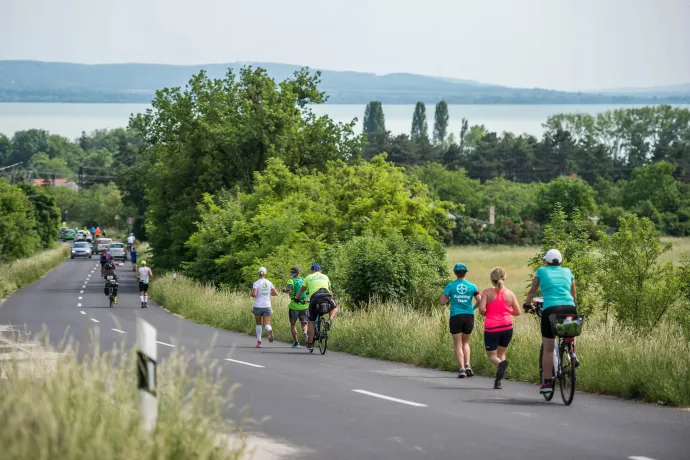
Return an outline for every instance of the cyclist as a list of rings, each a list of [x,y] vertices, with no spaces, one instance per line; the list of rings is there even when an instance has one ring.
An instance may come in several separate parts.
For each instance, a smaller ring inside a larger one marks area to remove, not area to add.
[[[506,272],[503,268],[497,267],[490,274],[490,278],[494,287],[486,289],[482,292],[478,308],[485,317],[484,326],[484,341],[488,359],[497,368],[494,389],[502,389],[501,383],[508,365],[506,357],[506,352],[513,335],[513,329],[512,316],[520,316],[520,305],[514,293],[505,287]]]
[[[561,266],[563,258],[560,252],[556,249],[549,249],[543,258],[547,265],[537,269],[531,287],[524,304],[526,310],[531,308],[531,302],[538,289],[540,289],[544,300],[541,321],[541,332],[543,339],[543,348],[542,365],[544,377],[544,381],[540,388],[540,393],[548,393],[552,391],[553,355],[555,344],[555,337],[551,324],[551,316],[566,314],[577,314],[576,305],[577,297],[574,277],[570,269]],[[573,360],[576,366],[578,362],[573,352]]]
[[[105,265],[108,261],[109,260],[107,252],[105,252],[105,251],[101,253],[101,256],[99,261],[101,266],[101,276],[103,277],[105,276],[104,271],[104,267]]]
[[[152,279],[152,272],[150,268],[146,266],[147,264],[145,260],[141,260],[141,266],[137,272],[137,278],[139,282],[139,287],[141,304],[141,308],[147,308],[148,294],[147,294],[149,283]]]
[[[472,297],[477,305],[481,298],[477,286],[465,279],[468,269],[464,263],[456,263],[453,269],[457,279],[446,285],[440,299],[441,306],[445,306],[450,300],[449,327],[453,340],[456,357],[459,368],[458,378],[472,377],[474,374],[470,365],[470,339],[474,326],[474,308],[472,304]]]
[[[253,283],[251,296],[255,298],[252,312],[255,316],[256,324],[256,329],[257,343],[256,348],[262,348],[262,323],[268,334],[269,342],[273,342],[274,338],[271,323],[272,311],[271,300],[271,296],[277,296],[278,293],[274,286],[266,277],[267,269],[261,266],[258,271],[259,279]]]
[[[131,232],[127,238],[127,248],[130,252],[132,248],[135,241],[135,237],[134,236]]]
[[[322,273],[322,269],[320,265],[315,263],[311,267],[311,274],[304,279],[304,284],[293,298],[299,300],[306,291],[310,294],[310,298],[308,318],[308,335],[307,346],[309,350],[313,350],[314,346],[314,324],[318,316],[318,305],[321,300],[327,299],[330,305],[329,314],[329,318],[324,325],[325,330],[329,330],[338,311],[338,307],[333,299],[330,280],[326,275]]]
[[[299,348],[300,346],[297,334],[296,323],[299,319],[305,339],[307,335],[308,318],[307,311],[308,306],[306,300],[307,295],[306,292],[297,300],[290,296],[290,302],[288,306],[289,310],[289,318],[293,340],[293,348]],[[290,271],[291,278],[288,282],[284,291],[289,294],[300,290],[304,283],[304,278],[300,277],[300,268],[297,266],[293,266]]]
[[[136,269],[137,253],[135,247],[132,247],[131,251],[130,252],[130,259],[133,267],[133,271],[136,271]]]
[[[114,262],[114,257],[110,256],[107,261],[103,266],[104,279],[109,276],[113,276],[113,280],[117,281],[116,266]],[[118,288],[117,283],[114,283],[114,298],[113,303],[117,305],[117,298]],[[107,297],[108,294],[108,285],[111,283],[107,280],[105,285],[104,292]]]

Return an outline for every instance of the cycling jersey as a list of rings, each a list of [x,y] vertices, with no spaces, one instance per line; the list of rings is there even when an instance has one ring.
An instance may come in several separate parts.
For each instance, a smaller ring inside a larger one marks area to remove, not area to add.
[[[331,284],[329,278],[324,274],[320,272],[316,272],[307,276],[304,280],[304,286],[306,286],[308,291],[310,295],[312,295],[321,289],[324,289],[330,292],[331,290]]]
[[[290,302],[287,308],[294,310],[304,310],[309,307],[305,301],[307,296],[305,291],[299,299],[299,300],[305,303],[299,303],[294,300],[294,295],[300,291],[304,283],[304,278],[296,277],[297,278],[292,278],[287,282],[287,286],[290,287]]]
[[[443,294],[450,298],[450,316],[454,316],[460,314],[474,314],[474,308],[472,304],[472,298],[479,292],[477,286],[470,282],[464,279],[450,282],[445,288]]]
[[[536,271],[535,276],[539,281],[539,285],[544,299],[543,308],[545,310],[551,307],[558,306],[576,306],[571,292],[571,288],[574,277],[569,268],[553,265],[551,266],[545,266],[541,267]]]

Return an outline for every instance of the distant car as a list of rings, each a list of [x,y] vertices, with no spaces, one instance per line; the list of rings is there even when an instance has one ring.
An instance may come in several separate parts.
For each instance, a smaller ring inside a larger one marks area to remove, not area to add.
[[[85,257],[92,258],[92,250],[90,245],[85,241],[74,241],[71,252],[71,259],[74,259],[76,257]]]
[[[83,230],[79,230],[75,233],[74,240],[77,241],[86,241],[86,232]]]
[[[111,239],[107,238],[97,238],[94,245],[94,252],[95,254],[99,254],[102,252],[107,251],[109,245],[112,241]]]
[[[61,227],[60,230],[59,238],[61,239],[65,239],[64,238],[65,231],[69,229],[68,227]]]
[[[127,260],[127,252],[123,243],[119,242],[111,242],[109,245],[110,254],[112,255],[115,260],[121,259],[123,262]]]
[[[85,234],[86,235],[85,239],[87,242],[92,243],[93,241],[93,237],[91,232],[87,230],[86,229]]]
[[[69,229],[69,228],[64,232],[63,237],[63,241],[70,240],[74,240],[75,238],[75,232],[73,229]]]

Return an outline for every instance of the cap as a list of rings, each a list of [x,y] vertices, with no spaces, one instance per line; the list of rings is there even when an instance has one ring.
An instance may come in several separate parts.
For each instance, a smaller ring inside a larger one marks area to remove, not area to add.
[[[453,271],[468,271],[467,266],[463,263],[456,263],[454,266]]]
[[[299,273],[301,271],[299,267],[297,266],[293,266],[290,270],[291,273]]]
[[[258,271],[259,275],[265,275],[267,273],[267,269],[264,267],[260,267]]]
[[[142,265],[146,265],[148,263],[144,260],[142,260],[141,263]]]
[[[544,257],[544,261],[548,262],[546,263],[562,262],[563,258],[562,255],[559,250],[555,249],[551,249],[546,252],[546,253]]]
[[[315,263],[315,264],[312,265],[311,268],[312,271],[320,271],[322,269],[320,265]]]

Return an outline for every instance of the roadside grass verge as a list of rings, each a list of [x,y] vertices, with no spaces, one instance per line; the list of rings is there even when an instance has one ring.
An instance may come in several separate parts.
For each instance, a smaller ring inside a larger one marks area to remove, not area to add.
[[[578,338],[577,352],[582,364],[578,369],[578,390],[679,406],[690,406],[690,346],[684,341],[680,328],[669,322],[658,327],[650,334],[642,335],[632,330],[611,324],[592,322],[585,325],[582,336]],[[445,370],[458,370],[448,329],[447,309],[424,312],[393,304],[383,305],[378,304],[361,311],[342,309],[329,336],[329,348],[357,355]],[[254,322],[249,295],[202,285],[179,274],[174,282],[169,274],[153,281],[150,294],[157,303],[189,320],[219,328],[254,335]],[[531,314],[516,318],[514,337],[507,354],[510,365],[506,375],[508,379],[534,383],[538,382],[538,351],[541,340],[538,319]],[[471,341],[473,370],[481,375],[494,376],[495,370],[486,359],[483,343],[483,320],[477,313],[475,328]],[[291,342],[286,295],[282,294],[272,300],[274,312],[272,322],[277,341]]]
[[[0,264],[0,299],[5,298],[16,290],[37,280],[47,272],[61,264],[70,255],[70,249],[68,245],[61,244],[57,244],[54,248],[43,251],[25,259],[21,259],[11,264]]]
[[[49,369],[38,366],[22,366],[21,360],[3,361],[0,384],[0,431],[1,457],[6,460],[91,459],[107,460],[134,459],[181,459],[222,460],[243,458],[244,438],[239,427],[224,420],[232,400],[215,365],[199,355],[195,360],[184,359],[181,353],[176,353],[159,363],[157,371],[159,410],[157,426],[150,436],[142,436],[139,422],[136,365],[136,356],[132,350],[117,349],[103,354],[97,350],[78,361],[74,351],[63,353]],[[195,373],[188,372],[190,365],[199,370]]]

